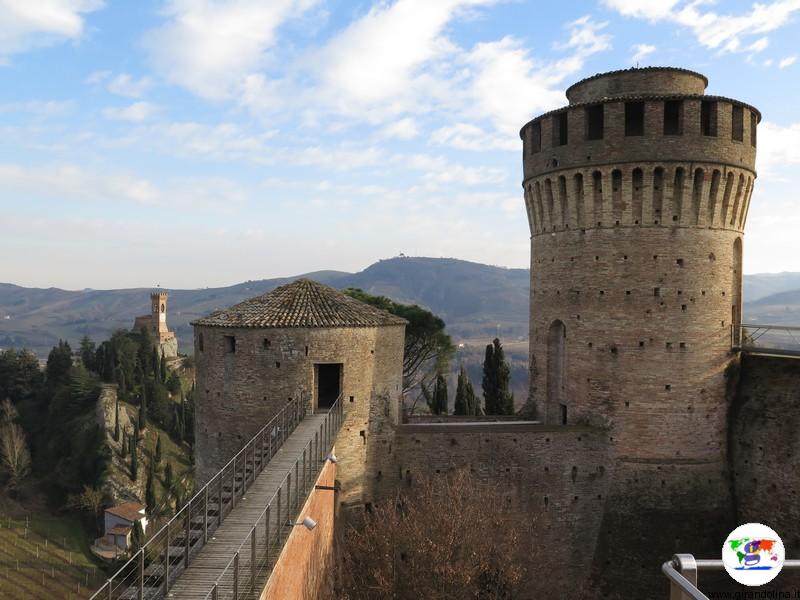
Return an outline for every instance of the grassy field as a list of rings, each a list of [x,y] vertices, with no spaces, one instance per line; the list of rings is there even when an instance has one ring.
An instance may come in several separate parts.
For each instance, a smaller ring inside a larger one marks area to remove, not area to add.
[[[81,524],[77,519],[47,515],[38,510],[33,514],[26,515],[18,509],[5,510],[0,515],[0,599],[28,600],[60,599],[69,600],[87,598],[91,590],[97,589],[102,584],[106,577],[93,558],[89,550],[87,537]]]

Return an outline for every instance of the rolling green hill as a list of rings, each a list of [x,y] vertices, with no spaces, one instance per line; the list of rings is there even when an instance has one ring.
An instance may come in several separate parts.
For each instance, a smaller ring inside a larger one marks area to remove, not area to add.
[[[455,340],[486,340],[498,335],[505,340],[524,341],[527,337],[529,302],[529,274],[527,269],[510,269],[454,259],[399,257],[380,261],[357,273],[322,271],[302,275],[338,288],[359,287],[370,293],[388,296],[400,302],[415,302],[443,317]],[[43,357],[60,338],[68,339],[74,348],[85,334],[95,340],[106,339],[115,328],[131,328],[135,316],[149,311],[149,288],[70,291],[53,288],[39,289],[0,284],[0,347],[28,347]],[[292,277],[245,282],[227,287],[186,290],[170,290],[169,323],[178,336],[182,352],[191,353],[192,336],[190,320],[270,290],[296,278]],[[745,318],[750,321],[767,319],[800,322],[800,273],[745,275]]]

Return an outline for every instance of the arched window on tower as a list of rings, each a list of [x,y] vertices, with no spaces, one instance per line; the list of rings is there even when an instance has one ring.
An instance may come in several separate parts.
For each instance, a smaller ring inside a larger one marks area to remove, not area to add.
[[[738,236],[733,245],[732,287],[731,300],[731,325],[733,329],[732,336],[733,345],[738,346],[741,342],[741,316],[742,294],[742,239]]]
[[[546,421],[551,422],[557,422],[565,425],[567,421],[566,408],[566,365],[567,361],[566,340],[566,328],[563,322],[556,319],[549,328],[547,342],[547,392]]]

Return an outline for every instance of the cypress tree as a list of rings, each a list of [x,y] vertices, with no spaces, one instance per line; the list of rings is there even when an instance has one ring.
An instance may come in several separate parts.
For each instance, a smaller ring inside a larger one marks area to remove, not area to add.
[[[158,381],[160,380],[160,370],[159,366],[160,364],[158,352],[157,348],[153,345],[152,351],[151,368],[151,372],[155,380]]]
[[[155,466],[153,461],[151,461],[149,466],[146,483],[145,502],[147,509],[147,513],[150,514],[155,510],[157,503],[154,484],[154,470]]]
[[[480,415],[480,410],[479,403],[468,375],[463,366],[461,366],[458,377],[457,389],[455,399],[454,414],[459,415]]]
[[[160,383],[166,383],[168,378],[166,356],[162,353],[160,361]]]
[[[140,430],[139,426],[138,421],[134,421],[132,443],[134,445],[138,444],[140,437]]]
[[[171,462],[167,461],[164,468],[164,481],[165,487],[169,490],[172,486],[173,473],[172,468]]]
[[[115,441],[119,441],[120,437],[119,414],[119,400],[118,395],[115,399],[115,422],[113,438]]]
[[[146,390],[146,386],[143,386],[142,388],[140,405],[138,419],[138,425],[140,431],[146,429],[146,419],[147,405]]]
[[[492,344],[487,344],[483,369],[483,379],[482,383],[486,415],[494,415],[513,414],[514,410],[513,403],[513,394],[509,392],[510,380],[510,369],[506,361],[503,349],[499,339],[495,338]]]
[[[432,394],[423,384],[422,391],[432,414],[436,415],[447,414],[447,384],[444,375],[440,373],[437,376]]]
[[[145,534],[140,521],[137,520],[134,525],[132,539],[133,550],[137,551],[141,548],[145,541]]]
[[[131,449],[130,476],[131,480],[136,481],[138,476],[138,454],[136,446],[135,439],[131,439]]]
[[[127,436],[127,433],[123,431],[122,433],[121,456],[123,459],[127,458],[129,440]]]
[[[156,465],[160,464],[162,457],[162,453],[161,438],[158,434],[155,449],[154,461]]]

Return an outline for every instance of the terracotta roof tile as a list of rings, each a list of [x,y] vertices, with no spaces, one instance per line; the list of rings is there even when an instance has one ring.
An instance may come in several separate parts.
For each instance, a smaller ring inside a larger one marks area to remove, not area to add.
[[[306,279],[299,279],[293,282],[275,289],[268,293],[250,299],[223,310],[216,311],[191,323],[192,325],[243,328],[303,328],[326,327],[371,327],[407,324],[406,320],[348,296],[328,286]]]
[[[107,508],[106,511],[107,512],[125,519],[131,522],[135,522],[143,517],[140,511],[144,510],[145,506],[137,502],[130,502]]]

